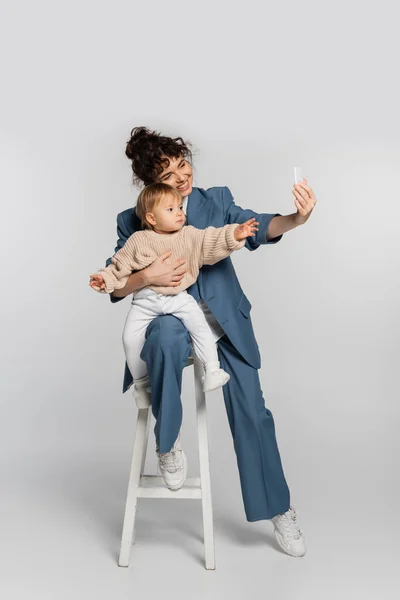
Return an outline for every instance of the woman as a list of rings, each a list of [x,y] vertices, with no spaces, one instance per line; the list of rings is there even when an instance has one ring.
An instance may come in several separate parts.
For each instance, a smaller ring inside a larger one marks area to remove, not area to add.
[[[229,373],[230,379],[223,389],[224,399],[236,454],[247,521],[272,520],[277,540],[284,551],[292,556],[303,556],[306,551],[304,537],[297,524],[295,511],[290,504],[290,495],[283,471],[275,434],[273,414],[265,407],[258,375],[260,356],[250,317],[251,305],[241,288],[229,257],[214,265],[202,268],[197,282],[187,290],[200,303],[217,343],[219,360],[222,368]],[[236,205],[229,189],[225,187],[214,187],[207,190],[193,186],[192,157],[190,149],[181,137],[171,138],[138,126],[132,130],[126,149],[126,156],[131,160],[135,183],[147,185],[158,182],[169,183],[181,193],[188,224],[201,229],[210,226],[220,227],[232,223],[243,223],[254,216],[259,223],[257,235],[245,242],[249,250],[278,242],[284,233],[307,221],[316,203],[315,195],[306,180],[294,186],[293,193],[297,212],[290,215],[256,213]],[[146,340],[141,357],[146,361],[150,379],[152,409],[156,422],[155,430],[159,470],[167,486],[176,489],[184,484],[186,458],[180,444],[179,433],[182,420],[181,390],[182,372],[192,351],[189,334],[180,320],[170,314],[155,318],[147,329]],[[124,288],[114,291],[110,299],[115,302],[149,284],[165,286],[178,285],[185,272],[185,259],[169,264],[167,252],[143,270],[131,274]],[[118,241],[116,251],[121,248],[132,233],[141,227],[134,209],[130,208],[117,216]],[[132,379],[126,368],[124,391],[130,386]]]

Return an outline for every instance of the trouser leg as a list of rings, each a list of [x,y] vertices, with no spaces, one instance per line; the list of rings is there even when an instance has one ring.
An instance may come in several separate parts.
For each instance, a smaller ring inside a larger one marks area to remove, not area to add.
[[[151,385],[152,411],[157,423],[154,430],[157,444],[161,453],[169,452],[177,438],[182,422],[181,386],[182,382],[182,372],[192,352],[189,333],[180,320],[171,314],[158,317],[151,321],[147,328],[146,335],[146,340],[140,357],[146,362]]]
[[[276,438],[274,420],[271,411],[266,408],[260,385],[258,371],[246,363],[225,335],[218,343],[218,352],[221,366],[230,376],[230,380],[223,388],[224,399],[236,454],[246,518],[250,521],[269,519],[288,510],[290,505],[290,493],[285,479]]]

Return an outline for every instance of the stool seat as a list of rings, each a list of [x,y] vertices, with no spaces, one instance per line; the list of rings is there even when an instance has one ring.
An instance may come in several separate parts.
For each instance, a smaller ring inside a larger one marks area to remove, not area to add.
[[[126,503],[119,559],[118,564],[125,567],[129,566],[132,546],[135,542],[135,524],[138,499],[152,498],[163,499],[199,499],[202,503],[205,559],[205,569],[210,570],[215,570],[215,556],[210,472],[209,465],[208,436],[206,413],[206,399],[202,383],[203,367],[200,361],[196,356],[191,356],[188,361],[187,366],[194,365],[194,375],[199,451],[200,477],[187,478],[183,486],[179,490],[173,491],[166,487],[163,478],[155,475],[144,474],[144,468],[146,456],[151,418],[151,404],[144,400],[148,394],[142,394],[137,402],[138,410],[130,475]]]

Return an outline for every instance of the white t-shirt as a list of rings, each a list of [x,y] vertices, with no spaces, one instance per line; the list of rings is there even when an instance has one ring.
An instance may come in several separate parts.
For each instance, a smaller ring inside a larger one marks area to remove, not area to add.
[[[203,312],[207,322],[213,334],[215,341],[219,340],[225,333],[220,325],[212,314],[207,304],[201,299],[198,303]],[[183,197],[183,210],[186,216],[187,212],[188,197]]]

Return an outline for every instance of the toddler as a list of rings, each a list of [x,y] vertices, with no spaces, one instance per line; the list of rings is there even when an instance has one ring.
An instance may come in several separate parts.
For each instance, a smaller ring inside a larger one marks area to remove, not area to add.
[[[147,268],[159,255],[172,250],[171,260],[185,258],[187,270],[178,286],[174,287],[147,286],[136,292],[125,324],[123,340],[127,363],[135,384],[135,390],[148,389],[149,383],[146,363],[139,357],[145,341],[146,330],[150,321],[159,315],[171,314],[182,320],[191,337],[194,350],[204,366],[203,387],[205,393],[221,387],[229,381],[229,376],[220,366],[215,342],[203,312],[193,297],[185,290],[196,281],[201,266],[214,264],[230,255],[233,251],[244,247],[246,237],[254,235],[258,224],[253,218],[240,225],[233,224],[218,228],[210,226],[203,230],[190,226],[184,226],[185,220],[181,195],[175,188],[163,183],[148,185],[140,193],[137,201],[136,212],[142,223],[142,230],[132,234],[121,249],[112,257],[110,265],[90,276],[90,287],[101,293],[110,293],[125,286],[131,272]]]

